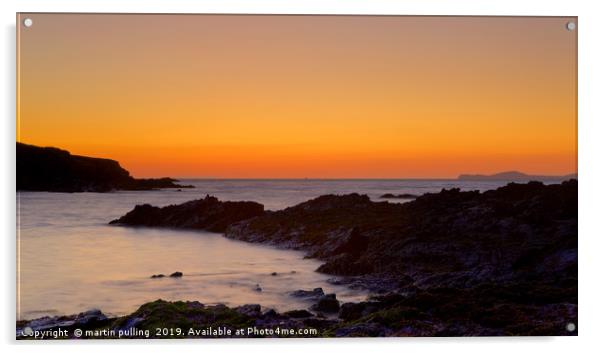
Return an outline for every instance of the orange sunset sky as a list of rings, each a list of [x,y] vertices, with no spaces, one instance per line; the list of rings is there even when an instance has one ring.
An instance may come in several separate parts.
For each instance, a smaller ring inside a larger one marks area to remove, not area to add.
[[[295,16],[172,15],[102,15],[20,14],[19,23],[27,16],[34,21],[30,29],[18,24],[18,106],[17,141],[36,145],[60,147],[76,154],[116,159],[136,177],[299,178],[453,178],[462,173],[492,173],[514,169],[533,174],[565,174],[577,172],[576,64],[577,31],[567,31],[565,25],[574,18]]]

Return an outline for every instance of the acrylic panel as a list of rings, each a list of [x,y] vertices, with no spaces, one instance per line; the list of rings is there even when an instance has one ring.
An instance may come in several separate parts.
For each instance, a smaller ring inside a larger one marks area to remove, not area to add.
[[[311,15],[121,14],[18,13],[17,18],[17,274],[17,339],[230,338],[577,335],[577,17],[373,16]]]

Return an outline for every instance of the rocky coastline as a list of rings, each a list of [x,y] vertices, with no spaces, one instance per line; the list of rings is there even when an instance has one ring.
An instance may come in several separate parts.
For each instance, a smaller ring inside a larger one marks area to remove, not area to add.
[[[154,302],[145,304],[133,314],[119,318],[107,319],[101,324],[112,330],[130,327],[145,328],[165,327],[246,326],[262,327],[315,328],[317,333],[306,337],[383,336],[488,336],[511,335],[577,335],[577,180],[569,180],[559,184],[545,185],[539,182],[513,183],[487,192],[450,190],[420,196],[406,203],[373,202],[366,194],[325,195],[280,211],[265,211],[262,205],[252,202],[222,202],[210,196],[183,204],[159,208],[148,205],[139,206],[111,224],[123,226],[146,226],[213,230],[233,239],[305,251],[308,257],[320,259],[325,263],[316,271],[338,276],[332,283],[371,290],[372,294],[367,301],[356,303],[340,303],[334,293],[325,294],[321,289],[298,289],[290,294],[309,298],[307,310],[279,313],[254,305],[232,308],[221,306],[206,306],[197,302]],[[17,328],[31,325],[30,321],[18,323]]]
[[[223,202],[214,197],[207,195],[204,199],[189,201],[179,205],[172,205],[164,207],[157,207],[147,204],[141,205],[137,205],[134,209],[118,219],[112,221],[108,224],[127,226],[164,227],[178,229],[199,229],[216,232],[224,232],[228,226],[237,222],[262,215],[264,214],[264,206],[258,203],[245,201],[235,202],[227,201]]]

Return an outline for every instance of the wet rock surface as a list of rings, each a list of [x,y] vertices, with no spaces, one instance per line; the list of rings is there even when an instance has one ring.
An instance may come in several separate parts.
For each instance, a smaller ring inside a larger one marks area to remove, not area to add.
[[[336,294],[329,294],[320,296],[317,300],[317,303],[312,306],[312,310],[325,313],[336,313],[339,311],[340,307],[339,301],[336,298]]]
[[[316,300],[324,295],[324,292],[322,288],[315,288],[312,290],[296,290],[290,293],[291,296],[311,300]]]
[[[108,318],[99,309],[94,309],[74,315],[62,316],[55,316],[51,317],[47,316],[27,321],[17,321],[16,330],[16,334],[17,338],[23,338],[29,335],[34,331],[40,331],[62,329],[78,329],[93,329],[107,325],[114,320]]]

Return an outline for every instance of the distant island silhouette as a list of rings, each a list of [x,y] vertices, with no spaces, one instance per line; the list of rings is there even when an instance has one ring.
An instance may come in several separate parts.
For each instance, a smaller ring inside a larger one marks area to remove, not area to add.
[[[559,181],[564,180],[577,179],[577,175],[576,173],[565,175],[531,175],[527,174],[517,171],[507,171],[489,175],[477,174],[462,174],[458,176],[458,180],[471,180],[475,181],[488,180],[516,181]]]
[[[139,179],[132,177],[128,171],[120,166],[119,162],[109,159],[73,155],[68,151],[53,147],[40,147],[17,142],[16,147],[16,186],[16,190],[63,192],[107,192],[115,190],[151,190],[163,188],[192,188],[193,186],[176,184],[176,180],[171,178],[145,179]]]

